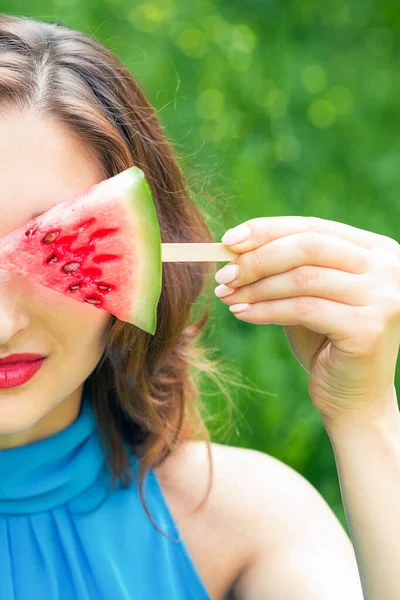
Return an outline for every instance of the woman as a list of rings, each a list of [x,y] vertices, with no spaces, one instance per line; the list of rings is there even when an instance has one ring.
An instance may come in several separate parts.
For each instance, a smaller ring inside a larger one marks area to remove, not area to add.
[[[258,218],[247,221],[249,237],[222,239],[238,256],[225,271],[216,275],[224,304],[247,308],[234,317],[253,323],[283,325],[295,355],[310,374],[309,392],[332,442],[354,549],[334,515],[317,491],[300,475],[276,459],[256,451],[211,444],[195,403],[197,389],[188,367],[211,368],[194,344],[206,321],[207,311],[199,322],[189,325],[190,309],[203,289],[207,263],[165,263],[156,335],[152,336],[91,306],[73,301],[34,282],[1,270],[0,316],[0,358],[27,351],[45,356],[41,367],[24,385],[10,386],[0,376],[0,600],[63,599],[275,599],[305,600],[362,599],[389,600],[400,597],[400,524],[397,508],[400,503],[400,427],[394,378],[400,331],[399,306],[400,252],[396,241],[335,222],[295,217]],[[212,242],[205,221],[190,198],[174,152],[164,136],[154,110],[133,77],[109,51],[92,38],[62,26],[0,14],[0,183],[1,237],[38,214],[135,164],[144,170],[154,193],[163,241]]]

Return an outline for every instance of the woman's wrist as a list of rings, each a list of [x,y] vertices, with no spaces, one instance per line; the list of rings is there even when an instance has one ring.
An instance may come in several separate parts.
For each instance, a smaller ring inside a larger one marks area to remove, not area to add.
[[[400,416],[396,401],[391,403],[386,403],[388,413],[377,418],[362,418],[330,423],[326,427],[334,452],[343,503],[365,596],[369,600],[392,600],[400,598],[400,575],[397,566],[400,562],[400,519],[398,509],[400,502]]]
[[[400,440],[400,415],[395,387],[393,386],[384,396],[386,397],[383,404],[381,398],[379,402],[380,409],[379,414],[370,414],[366,413],[353,416],[345,415],[341,418],[327,420],[323,418],[324,425],[332,444],[337,444],[352,438],[363,437],[385,437],[393,435]]]

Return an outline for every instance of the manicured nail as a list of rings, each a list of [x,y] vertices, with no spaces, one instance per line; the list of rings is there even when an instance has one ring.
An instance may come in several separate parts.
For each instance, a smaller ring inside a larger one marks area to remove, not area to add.
[[[214,292],[216,296],[221,298],[233,293],[235,290],[234,288],[230,288],[222,284],[223,285],[219,285],[215,288]]]
[[[234,304],[230,306],[229,305],[229,309],[232,313],[236,313],[241,312],[247,309],[250,305],[249,303],[237,303],[239,304]]]
[[[239,271],[238,265],[234,264],[230,264],[225,266],[216,273],[215,277],[215,281],[220,284],[225,284],[237,279]]]
[[[228,245],[232,245],[240,242],[250,237],[251,233],[251,228],[247,225],[241,225],[230,229],[225,233],[221,239],[221,242]]]

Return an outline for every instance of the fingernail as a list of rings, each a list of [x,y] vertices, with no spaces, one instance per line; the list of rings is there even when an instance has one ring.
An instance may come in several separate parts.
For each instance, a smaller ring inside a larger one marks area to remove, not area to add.
[[[236,227],[228,230],[222,237],[221,242],[228,245],[232,245],[240,242],[250,237],[251,233],[251,228],[247,225],[240,225]]]
[[[250,305],[249,303],[240,303],[236,304],[229,306],[229,310],[233,313],[238,313],[243,311],[247,309]]]
[[[223,285],[219,285],[215,288],[214,292],[216,296],[221,298],[233,293],[235,291],[234,288],[230,288],[222,284]]]
[[[215,276],[215,281],[220,284],[225,284],[237,279],[238,275],[238,266],[234,264],[230,264],[232,265],[227,265],[218,271]]]

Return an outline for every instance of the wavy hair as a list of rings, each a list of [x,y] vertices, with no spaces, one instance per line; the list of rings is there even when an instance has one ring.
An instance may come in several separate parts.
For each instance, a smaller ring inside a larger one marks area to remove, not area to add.
[[[0,14],[0,113],[4,114],[10,109],[34,109],[38,114],[55,118],[88,146],[106,179],[134,165],[143,170],[153,192],[163,242],[209,242],[213,239],[205,219],[190,194],[188,182],[179,163],[180,156],[167,139],[154,109],[137,80],[111,51],[90,36],[55,22],[41,22],[28,17]],[[201,506],[207,498],[212,484],[212,459],[209,433],[207,429],[196,376],[202,371],[212,376],[226,397],[231,400],[220,383],[224,377],[217,367],[218,361],[208,357],[204,347],[196,343],[209,318],[210,303],[206,304],[199,320],[191,322],[191,309],[205,288],[207,275],[215,272],[217,263],[191,262],[185,263],[162,263],[163,286],[158,308],[156,332],[154,336],[112,316],[102,359],[84,383],[88,387],[108,464],[113,476],[112,488],[119,478],[125,487],[132,483],[132,473],[124,442],[129,446],[140,461],[138,484],[140,498],[147,515],[162,534],[148,510],[144,494],[144,480],[152,467],[160,465],[172,451],[185,441],[202,438],[207,444],[210,473],[208,489]]]

